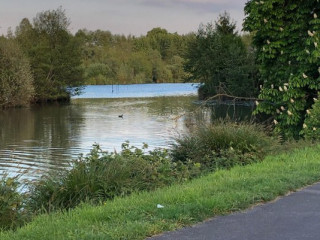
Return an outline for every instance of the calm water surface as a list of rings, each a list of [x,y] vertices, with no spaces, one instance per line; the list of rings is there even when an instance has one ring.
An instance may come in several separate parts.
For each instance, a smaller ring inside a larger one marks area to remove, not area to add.
[[[196,95],[197,89],[198,84],[192,83],[163,83],[159,84],[143,84],[121,85],[102,85],[88,86],[84,88],[83,93],[79,96],[73,98],[143,98],[148,97],[171,96],[185,96]]]
[[[71,159],[75,159],[82,153],[88,153],[94,143],[99,143],[104,150],[112,151],[121,149],[121,144],[128,139],[132,145],[140,147],[145,142],[149,144],[151,150],[156,147],[166,147],[174,141],[173,137],[186,132],[191,121],[191,114],[198,106],[192,103],[196,100],[196,88],[190,84],[149,84],[146,85],[108,86],[88,86],[82,96],[72,99],[72,103],[68,105],[35,106],[30,108],[16,109],[11,109],[0,112],[0,174],[6,171],[13,175],[22,171],[29,169],[25,176],[33,178],[41,175],[51,169],[56,169],[68,167]],[[117,117],[123,114],[123,118]]]
[[[10,109],[0,112],[0,175],[7,171],[11,176],[28,170],[23,176],[30,179],[37,178],[52,169],[59,169],[69,167],[71,159],[76,159],[79,155],[88,153],[94,143],[100,144],[103,150],[112,151],[120,151],[122,143],[128,140],[130,144],[139,147],[147,143],[150,149],[161,147],[168,148],[174,142],[174,138],[189,131],[194,125],[204,121],[209,121],[213,118],[231,116],[236,113],[234,107],[223,106],[207,107],[202,107],[197,103],[197,87],[191,84],[142,84],[144,85],[108,86],[89,86],[85,88],[83,94],[72,99],[71,104],[65,105],[34,106],[30,108]],[[248,113],[248,108],[237,108],[236,115],[245,117]],[[123,114],[123,118],[118,117]]]

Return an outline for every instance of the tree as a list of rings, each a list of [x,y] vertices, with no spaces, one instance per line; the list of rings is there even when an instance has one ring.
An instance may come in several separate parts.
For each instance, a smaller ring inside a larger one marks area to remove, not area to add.
[[[60,100],[69,99],[70,95],[77,93],[82,82],[81,55],[79,43],[68,31],[69,21],[61,7],[56,10],[40,12],[33,21],[33,26],[25,19],[22,21],[16,31],[16,35],[17,39],[29,57],[34,76],[35,96],[37,101]]]
[[[318,46],[319,42],[320,22],[317,15],[320,11],[320,1],[282,0],[277,0],[263,1],[251,0],[246,3],[245,9],[246,17],[244,25],[244,29],[254,33],[254,37],[253,42],[257,50],[257,58],[260,65],[260,73],[264,82],[259,97],[262,100],[258,106],[256,112],[261,112],[269,114],[273,116],[275,125],[275,131],[281,134],[286,138],[298,138],[304,132],[302,131],[307,116],[318,97],[318,91],[320,88],[320,72],[319,65],[320,51]]]
[[[33,96],[34,91],[33,84],[33,77],[31,73],[30,68],[29,62],[15,41],[11,39],[0,38],[0,104],[0,108],[4,107],[23,106],[28,105]]]
[[[226,12],[214,23],[216,24],[209,23],[205,26],[201,25],[194,41],[189,45],[186,56],[186,61],[184,67],[186,72],[189,73],[188,81],[199,81],[203,84],[199,91],[206,97],[212,96],[218,93],[229,93],[236,96],[241,96],[243,97],[256,95],[256,80],[254,72],[249,67],[252,63],[250,56],[251,53],[247,51],[246,47],[242,41],[240,36],[235,32],[235,23],[230,20],[230,16]]]

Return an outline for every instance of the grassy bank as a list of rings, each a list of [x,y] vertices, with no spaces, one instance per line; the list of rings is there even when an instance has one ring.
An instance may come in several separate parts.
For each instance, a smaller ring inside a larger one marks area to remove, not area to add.
[[[271,200],[290,191],[320,180],[320,146],[302,149],[286,154],[267,157],[265,161],[242,167],[238,166],[228,170],[221,170],[207,176],[182,184],[172,186],[149,193],[134,194],[124,198],[116,198],[112,201],[108,201],[102,206],[95,207],[84,205],[68,212],[39,216],[32,222],[15,232],[0,232],[0,239],[4,240],[21,239],[143,239],[149,236],[198,222],[210,217],[244,209],[254,204]],[[165,208],[157,209],[156,204],[162,204]]]

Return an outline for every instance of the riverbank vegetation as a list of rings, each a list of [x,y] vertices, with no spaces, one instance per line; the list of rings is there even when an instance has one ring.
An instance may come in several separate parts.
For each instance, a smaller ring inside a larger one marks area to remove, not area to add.
[[[1,215],[6,216],[10,214],[13,220],[9,220],[1,227],[15,226],[15,217],[19,226],[21,217],[37,215],[44,212],[48,213],[73,208],[84,202],[88,202],[92,204],[98,204],[104,201],[113,199],[118,196],[126,196],[135,192],[150,191],[177,183],[182,183],[188,180],[211,173],[220,169],[228,169],[239,164],[243,166],[252,163],[262,161],[266,154],[275,149],[277,141],[265,133],[260,127],[250,124],[237,124],[228,122],[200,127],[188,136],[181,137],[171,149],[157,149],[147,152],[147,144],[141,150],[126,143],[122,144],[122,151],[118,153],[114,152],[110,153],[102,151],[98,145],[93,146],[91,153],[72,162],[70,168],[58,172],[54,171],[38,180],[27,185],[28,191],[27,195],[17,193],[18,185],[18,178],[3,178],[2,190],[9,189],[7,193],[10,202],[4,199],[0,200],[2,210]],[[16,199],[23,199],[18,205]],[[13,211],[11,206],[15,206]]]
[[[234,211],[247,208],[255,204],[272,200],[279,196],[319,180],[320,174],[319,154],[320,150],[319,145],[311,148],[298,149],[283,154],[270,156],[263,161],[245,166],[237,166],[229,170],[220,170],[197,179],[163,188],[152,192],[133,193],[130,197],[116,197],[113,201],[106,200],[100,206],[93,206],[89,204],[83,204],[71,211],[46,214],[36,217],[33,221],[17,231],[4,231],[0,232],[1,239],[72,239],[76,238],[97,239],[144,239],[149,236],[178,228],[201,221],[213,216],[227,214]],[[161,204],[165,208],[157,208],[157,204]]]

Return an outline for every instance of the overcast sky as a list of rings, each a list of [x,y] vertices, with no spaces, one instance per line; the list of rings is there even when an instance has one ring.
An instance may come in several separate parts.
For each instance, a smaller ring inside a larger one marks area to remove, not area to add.
[[[238,29],[240,31],[244,16],[243,9],[247,0],[0,0],[0,35],[7,33],[7,29],[11,27],[13,31],[25,16],[31,20],[35,17],[37,13],[42,11],[56,9],[60,6],[65,9],[67,17],[71,20],[70,30],[74,33],[79,29],[97,30],[98,29],[111,31],[114,34],[136,35],[137,36],[144,35],[150,30],[155,27],[161,27],[166,29],[170,32],[176,32],[182,34],[197,30],[200,23],[205,23],[216,20],[218,16],[226,10],[237,23]]]

